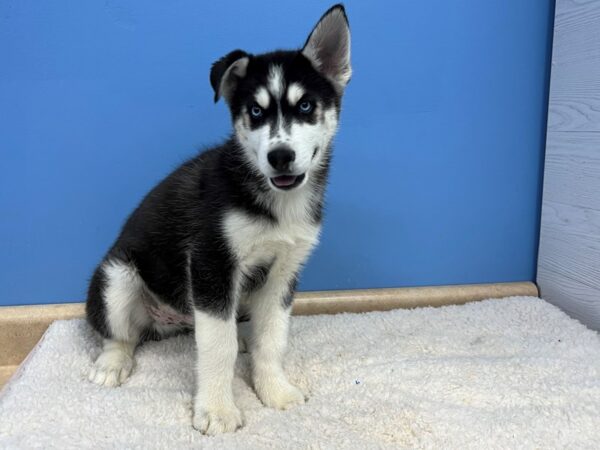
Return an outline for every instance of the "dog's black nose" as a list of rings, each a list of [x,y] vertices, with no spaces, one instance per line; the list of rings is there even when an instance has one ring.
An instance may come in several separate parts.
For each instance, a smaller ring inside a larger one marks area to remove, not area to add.
[[[295,152],[287,148],[278,148],[273,150],[268,153],[268,160],[270,164],[273,168],[279,172],[286,172],[290,170],[290,165],[295,159]]]

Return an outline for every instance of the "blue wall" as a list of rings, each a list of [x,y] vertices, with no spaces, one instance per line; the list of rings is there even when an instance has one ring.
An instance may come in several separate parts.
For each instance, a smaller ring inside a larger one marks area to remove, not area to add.
[[[309,263],[301,283],[304,290],[514,281],[534,279],[538,230],[540,171],[544,144],[549,41],[552,11],[552,0],[388,1],[374,2],[346,1],[352,30],[354,76],[348,88],[336,147],[323,242]],[[116,235],[124,219],[149,188],[203,145],[219,142],[230,130],[226,106],[213,104],[207,75],[211,62],[238,46],[252,52],[302,45],[311,27],[331,2],[269,1],[256,2],[183,0],[170,2],[138,0],[40,1],[0,1],[0,304],[44,303],[83,300],[88,276]]]

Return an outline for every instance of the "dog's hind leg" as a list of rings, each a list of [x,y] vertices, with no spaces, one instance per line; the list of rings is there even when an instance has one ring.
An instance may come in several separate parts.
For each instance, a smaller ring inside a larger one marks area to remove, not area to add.
[[[89,380],[99,385],[112,386],[118,386],[129,376],[134,366],[134,352],[142,334],[152,323],[143,301],[145,293],[145,285],[137,271],[131,264],[118,260],[109,260],[101,265],[92,279],[87,305],[87,313],[89,322],[104,338],[102,352],[95,362],[89,374]]]

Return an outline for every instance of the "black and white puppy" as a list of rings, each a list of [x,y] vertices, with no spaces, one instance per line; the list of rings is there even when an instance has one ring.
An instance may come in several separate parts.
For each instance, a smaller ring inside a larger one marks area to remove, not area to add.
[[[104,337],[103,348],[88,377],[99,385],[117,386],[133,371],[135,347],[145,339],[155,339],[193,328],[197,347],[197,389],[194,400],[193,427],[208,435],[233,431],[242,424],[242,416],[233,399],[232,382],[238,346],[236,318],[242,314],[250,317],[249,350],[252,358],[254,391],[266,406],[283,409],[306,401],[302,392],[288,381],[281,364],[286,346],[291,305],[299,270],[318,241],[333,138],[338,124],[342,94],[350,78],[350,32],[343,5],[335,5],[322,16],[301,50],[253,55],[236,49],[213,64],[210,77],[216,100],[223,96],[230,108],[234,131],[226,143],[205,151],[181,166],[155,187],[130,216],[115,243],[96,270],[90,283],[87,301],[87,320]]]

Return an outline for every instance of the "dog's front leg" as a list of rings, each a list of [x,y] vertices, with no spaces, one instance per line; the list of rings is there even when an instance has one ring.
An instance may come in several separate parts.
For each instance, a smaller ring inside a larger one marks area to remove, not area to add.
[[[197,348],[196,376],[197,380],[197,390],[194,400],[194,408],[193,427],[204,433],[213,435],[225,432],[232,432],[242,425],[242,416],[233,399],[232,384],[238,345],[237,338],[237,328],[234,313],[226,318],[218,318],[209,313],[195,310],[195,337]]]
[[[286,409],[294,405],[304,403],[305,398],[302,392],[288,381],[283,369],[283,358],[287,344],[293,289],[295,285],[294,276],[286,276],[276,263],[272,269],[267,282],[263,288],[255,292],[250,296],[249,303],[251,314],[251,329],[250,349],[253,365],[253,380],[256,393],[263,403],[267,406],[279,409]]]
[[[230,280],[234,278],[221,273],[219,282],[214,283],[216,277],[210,277],[212,284],[205,283],[201,278],[191,283],[193,291],[199,293],[194,296],[195,338],[197,349],[196,375],[197,389],[194,400],[193,427],[203,433],[211,435],[234,431],[242,425],[242,416],[233,399],[232,384],[238,347],[235,311],[237,304],[237,288]]]

